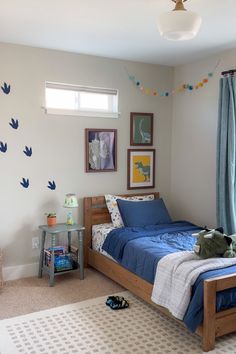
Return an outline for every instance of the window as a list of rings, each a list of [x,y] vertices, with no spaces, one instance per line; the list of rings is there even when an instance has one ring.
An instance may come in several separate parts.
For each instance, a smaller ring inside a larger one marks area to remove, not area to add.
[[[45,105],[46,113],[51,114],[76,115],[82,116],[101,117],[116,118],[119,116],[118,109],[118,90],[114,89],[99,88],[56,83],[46,82],[45,91]]]

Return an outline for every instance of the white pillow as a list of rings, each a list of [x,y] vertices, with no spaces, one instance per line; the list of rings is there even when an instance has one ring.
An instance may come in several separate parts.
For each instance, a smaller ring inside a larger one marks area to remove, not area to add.
[[[122,218],[120,214],[119,209],[117,203],[117,199],[120,199],[134,201],[138,202],[139,201],[147,201],[154,200],[154,194],[147,195],[141,196],[119,197],[121,196],[106,194],[108,195],[105,195],[106,204],[111,217],[112,222],[114,227],[119,228],[117,227],[122,227],[124,226]]]

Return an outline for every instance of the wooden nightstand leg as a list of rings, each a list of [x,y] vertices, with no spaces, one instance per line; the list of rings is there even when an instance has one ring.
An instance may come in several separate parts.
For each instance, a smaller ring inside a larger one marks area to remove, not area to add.
[[[44,248],[45,242],[46,232],[44,231],[42,232],[41,245],[40,251],[39,268],[38,277],[41,278],[42,278],[43,269],[44,257]]]
[[[54,279],[55,263],[54,251],[55,243],[55,236],[53,233],[51,236],[51,245],[52,249],[51,256],[50,273],[49,275],[50,277],[50,282],[49,280],[50,287],[54,286]]]
[[[84,278],[84,263],[83,250],[84,252],[83,247],[83,230],[79,230],[78,232],[79,246],[79,261],[80,275],[80,279],[83,280]]]

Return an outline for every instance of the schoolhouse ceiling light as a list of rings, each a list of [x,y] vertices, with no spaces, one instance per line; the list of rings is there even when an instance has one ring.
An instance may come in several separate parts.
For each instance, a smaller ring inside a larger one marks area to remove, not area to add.
[[[171,0],[175,3],[175,7],[172,12],[164,13],[159,17],[158,24],[158,28],[161,35],[162,36],[167,39],[176,41],[187,40],[194,38],[197,34],[200,28],[202,20],[200,16],[196,12],[187,11],[184,6],[183,2],[185,2],[188,0]]]

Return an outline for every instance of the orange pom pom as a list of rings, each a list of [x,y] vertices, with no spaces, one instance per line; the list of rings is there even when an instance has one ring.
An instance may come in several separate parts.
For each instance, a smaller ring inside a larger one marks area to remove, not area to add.
[[[204,80],[203,78],[203,83],[208,83],[208,79],[206,77]]]

